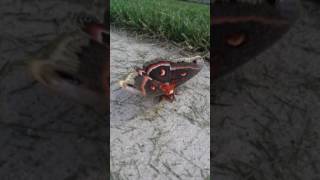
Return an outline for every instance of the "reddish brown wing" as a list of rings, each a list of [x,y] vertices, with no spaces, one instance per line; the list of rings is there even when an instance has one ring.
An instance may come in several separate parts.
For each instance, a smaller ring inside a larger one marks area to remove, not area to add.
[[[191,63],[187,62],[173,62],[165,60],[159,60],[159,61],[148,64],[144,69],[145,72],[149,77],[162,83],[175,83],[178,85],[182,84],[193,77],[194,76],[201,70],[202,66],[197,63],[196,61]]]
[[[144,74],[143,75],[139,75],[135,77],[134,84],[134,88],[139,90],[143,96],[159,96],[164,94],[161,89],[161,82],[157,81],[158,80],[153,80],[148,76]]]
[[[109,56],[107,56],[108,51],[109,53],[109,48],[107,42],[109,38],[109,33],[105,28],[105,26],[106,25],[94,22],[89,24],[88,24],[83,28],[85,32],[86,32],[91,36],[93,40],[87,48],[87,51],[92,51],[88,53],[85,54],[91,54],[91,57],[87,57],[86,59],[92,59],[91,62],[92,67],[90,68],[84,68],[86,69],[90,69],[93,71],[92,73],[97,72],[100,74],[96,74],[99,79],[96,80],[100,80],[101,77],[101,79],[103,92],[106,96],[109,95],[109,85],[108,81],[109,77],[109,67],[108,69]],[[95,67],[99,71],[95,71],[91,69],[94,69]]]
[[[177,63],[171,63],[171,74],[170,83],[175,83],[176,86],[178,86],[184,83],[195,76],[198,72],[199,73],[202,68],[202,65],[200,65],[196,62],[186,63],[188,62],[179,62]]]
[[[202,66],[195,61],[190,63],[186,62],[173,62],[159,59],[151,63],[145,64],[143,69],[137,69],[138,75],[135,80],[135,87],[141,91],[143,95],[154,95],[156,96],[169,93],[171,89],[173,90],[178,86],[184,83],[193,77],[201,70]]]
[[[143,68],[145,69],[144,70],[147,76],[148,76],[154,80],[158,81],[162,83],[170,83],[171,81],[171,76],[172,72],[171,71],[171,67],[172,63],[170,61],[164,60],[156,60],[158,61],[154,61]]]
[[[213,49],[213,62],[211,65],[213,80],[243,64],[270,46],[284,34],[295,21],[299,14],[299,8],[297,0],[288,0],[274,1],[262,0],[255,3],[251,3],[247,1],[238,1],[226,0],[222,1],[216,0],[212,6],[212,10],[213,14],[211,24],[211,33],[213,36],[211,44]]]

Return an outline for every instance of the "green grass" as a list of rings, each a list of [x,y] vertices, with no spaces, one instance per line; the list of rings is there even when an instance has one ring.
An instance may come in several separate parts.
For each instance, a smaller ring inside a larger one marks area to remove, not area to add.
[[[132,28],[135,30],[145,33],[149,33],[155,36],[168,39],[182,44],[191,49],[201,51],[208,51],[210,46],[210,13],[209,6],[201,4],[191,3],[175,0],[110,0],[110,18],[112,23],[122,26]]]

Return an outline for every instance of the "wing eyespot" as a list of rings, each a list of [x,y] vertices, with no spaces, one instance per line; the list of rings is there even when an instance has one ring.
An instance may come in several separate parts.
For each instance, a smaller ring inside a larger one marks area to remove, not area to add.
[[[184,77],[187,75],[187,72],[184,72],[180,74],[183,78]]]
[[[162,76],[162,77],[166,75],[166,70],[162,69],[160,69],[160,76]]]
[[[151,85],[150,88],[153,92],[154,91],[156,90],[156,87],[153,85]]]
[[[232,47],[238,47],[242,45],[246,42],[247,38],[246,34],[244,33],[235,33],[228,35],[226,38],[226,44]]]

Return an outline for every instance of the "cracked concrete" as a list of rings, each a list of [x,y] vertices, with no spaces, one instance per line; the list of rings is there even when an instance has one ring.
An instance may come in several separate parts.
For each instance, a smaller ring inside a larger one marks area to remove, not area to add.
[[[209,109],[210,103],[210,79],[209,66],[207,63],[198,75],[178,88],[179,94],[173,104],[165,101],[159,103],[153,99],[144,98],[138,95],[133,95],[119,88],[118,81],[125,77],[131,68],[138,66],[142,67],[144,63],[159,57],[163,57],[172,58],[180,56],[180,50],[171,46],[166,43],[162,43],[127,34],[126,32],[113,29],[110,34],[111,40],[111,101],[110,138],[111,174],[114,179],[147,179],[161,180],[166,179],[197,179],[202,180],[208,178],[209,174],[210,158],[210,113]]]
[[[214,179],[260,179],[319,179],[320,156],[319,151],[319,113],[320,103],[319,99],[320,39],[319,31],[320,27],[320,5],[310,1],[303,1],[303,13],[301,18],[288,34],[283,37],[277,44],[252,61],[241,67],[231,74],[222,78],[213,84],[215,92],[215,105],[211,107],[213,112],[211,141],[212,143]]]
[[[0,158],[0,175],[3,180],[37,180],[75,179],[79,180],[96,179],[105,180],[106,176],[105,162],[107,147],[105,147],[106,133],[106,119],[87,108],[72,102],[48,91],[32,79],[22,63],[29,54],[38,50],[59,34],[72,28],[68,21],[70,15],[81,11],[102,14],[103,9],[95,7],[103,7],[100,2],[79,2],[52,0],[54,1],[41,1],[31,0],[27,2],[19,0],[13,1],[0,1],[0,8],[1,17],[0,26],[0,118],[0,145],[1,149]]]

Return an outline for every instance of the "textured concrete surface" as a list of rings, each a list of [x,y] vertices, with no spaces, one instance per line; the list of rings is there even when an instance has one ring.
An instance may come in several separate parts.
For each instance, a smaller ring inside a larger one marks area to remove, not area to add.
[[[315,180],[320,178],[319,170],[320,164],[319,138],[320,114],[320,83],[319,79],[320,59],[320,6],[314,1],[303,1],[303,13],[301,18],[289,33],[274,46],[252,61],[238,69],[234,73],[224,77],[213,84],[214,88],[215,104],[212,108],[212,143],[214,179],[229,180],[248,179],[252,180],[287,179],[297,180],[306,179]]]
[[[181,179],[202,180],[208,178],[209,174],[210,160],[210,93],[210,78],[208,64],[206,64],[198,75],[178,88],[179,94],[173,103],[163,101],[160,103],[153,99],[148,99],[137,95],[133,95],[121,89],[118,83],[118,81],[125,77],[130,70],[136,66],[142,67],[144,63],[159,57],[166,57],[170,58],[181,57],[179,49],[172,47],[166,43],[162,43],[137,36],[130,35],[125,32],[113,29],[110,34],[111,40],[111,106],[110,139],[111,173],[113,179],[148,180]]]
[[[62,98],[57,95],[51,93],[31,79],[24,66],[19,65],[29,54],[36,51],[62,32],[72,29],[69,20],[72,14],[82,11],[101,14],[102,1],[78,1],[61,1],[57,0],[49,1],[35,1],[9,0],[0,2],[0,75],[0,176],[2,180],[55,180],[59,179],[70,180],[106,179],[106,158],[105,153],[108,149],[105,145],[106,135],[106,120],[89,109]]]

